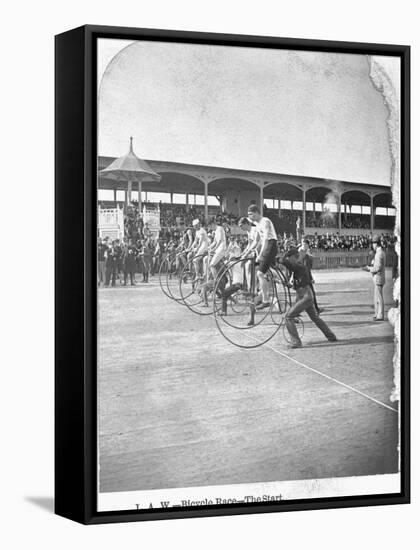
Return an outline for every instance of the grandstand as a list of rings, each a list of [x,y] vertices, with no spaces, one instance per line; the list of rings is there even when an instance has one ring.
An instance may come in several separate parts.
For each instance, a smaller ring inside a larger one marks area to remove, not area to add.
[[[98,201],[101,206],[108,208],[126,205],[132,200],[138,202],[140,189],[140,212],[145,203],[150,207],[154,205],[160,209],[161,225],[177,223],[177,219],[190,215],[201,216],[208,221],[217,213],[223,213],[231,223],[245,213],[250,203],[258,204],[273,221],[279,234],[296,232],[296,220],[300,216],[302,232],[306,235],[311,235],[332,232],[342,235],[354,235],[371,234],[375,231],[382,232],[392,232],[395,222],[395,214],[390,187],[385,186],[289,175],[151,160],[146,163],[161,177],[160,181],[133,183],[133,192],[129,191],[126,181],[111,180],[100,175],[98,179]],[[100,156],[98,161],[100,171],[110,165],[116,158]]]

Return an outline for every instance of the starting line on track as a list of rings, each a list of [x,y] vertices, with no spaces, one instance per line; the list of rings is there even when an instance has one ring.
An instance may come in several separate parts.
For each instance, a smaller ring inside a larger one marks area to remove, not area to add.
[[[275,348],[268,343],[263,345],[279,355],[284,357],[295,363],[301,367],[306,369],[339,385],[379,405],[396,413],[400,412],[391,406],[380,401],[357,389],[343,382],[316,369],[305,364],[298,360]],[[248,335],[246,336],[258,342],[259,340],[252,336]]]

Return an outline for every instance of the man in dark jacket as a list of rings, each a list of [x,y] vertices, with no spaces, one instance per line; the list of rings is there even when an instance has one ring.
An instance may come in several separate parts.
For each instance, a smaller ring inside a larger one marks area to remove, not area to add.
[[[142,260],[143,282],[148,283],[149,281],[149,277],[151,270],[152,261],[153,255],[153,251],[149,244],[147,240],[143,240],[141,244],[141,252],[140,252]]]
[[[116,257],[116,275],[119,279],[121,285],[122,283],[122,279],[124,267],[123,264],[123,247],[121,241],[117,238],[113,243],[113,247],[114,253]]]
[[[319,316],[315,308],[313,293],[311,289],[311,278],[308,269],[303,264],[299,262],[299,251],[295,248],[288,251],[284,256],[282,260],[283,265],[293,274],[293,282],[296,293],[296,301],[286,314],[285,323],[291,339],[290,348],[299,348],[303,346],[299,336],[294,319],[300,315],[304,310],[314,323],[323,333],[328,340],[332,342],[337,341],[335,334],[331,331],[327,325]]]
[[[128,275],[130,278],[130,283],[132,287],[136,284],[135,280],[136,264],[136,248],[130,243],[127,247],[124,253],[124,285],[125,287],[127,284]]]
[[[115,249],[114,244],[108,248],[105,254],[106,260],[106,275],[105,286],[109,287],[110,281],[113,287],[115,287],[118,267],[118,254]]]
[[[105,254],[108,248],[106,243],[106,239],[102,240],[100,237],[98,240],[98,250],[97,254],[98,262],[98,287],[102,282],[102,285],[105,285],[106,277],[106,268],[105,264],[106,264]]]
[[[309,239],[302,238],[301,242],[301,246],[299,248],[299,260],[308,269],[311,281],[310,285],[314,298],[314,305],[317,312],[319,314],[323,311],[318,305],[315,291],[314,286],[314,280],[312,275],[313,261],[313,257],[310,251]]]

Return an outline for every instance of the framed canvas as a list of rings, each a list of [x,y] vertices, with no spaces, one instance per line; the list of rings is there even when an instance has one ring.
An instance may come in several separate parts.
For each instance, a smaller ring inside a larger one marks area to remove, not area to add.
[[[56,258],[55,509],[58,514],[85,524],[408,503],[410,480],[409,457],[410,167],[409,163],[410,51],[408,46],[92,26],[84,26],[56,36]]]

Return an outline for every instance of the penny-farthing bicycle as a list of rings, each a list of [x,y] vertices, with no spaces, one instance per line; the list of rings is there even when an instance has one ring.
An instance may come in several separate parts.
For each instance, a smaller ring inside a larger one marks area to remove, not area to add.
[[[284,330],[285,322],[285,316],[291,305],[290,285],[285,272],[279,265],[272,265],[265,275],[268,289],[269,301],[268,305],[262,309],[258,308],[259,294],[255,257],[244,259],[239,258],[231,260],[219,273],[215,285],[214,296],[222,296],[213,302],[213,312],[217,327],[224,338],[236,346],[242,348],[256,348],[270,341],[279,331],[283,326],[283,334],[289,334]]]
[[[194,313],[204,316],[213,315],[213,307],[220,306],[221,299],[220,288],[215,292],[215,280],[211,272],[210,265],[211,258],[207,253],[203,253],[190,258],[184,266],[179,277],[179,289],[180,301],[185,305]],[[229,284],[229,274],[227,274],[226,284]]]
[[[158,274],[160,287],[163,293],[169,298],[173,299],[172,295],[170,294],[169,289],[167,283],[167,278],[170,273],[172,269],[172,261],[176,253],[174,250],[165,256],[162,260],[160,265]]]
[[[183,303],[179,294],[179,281],[183,267],[187,261],[187,256],[185,252],[176,251],[172,251],[161,263],[159,270],[159,281],[161,289],[167,297],[181,303]]]

